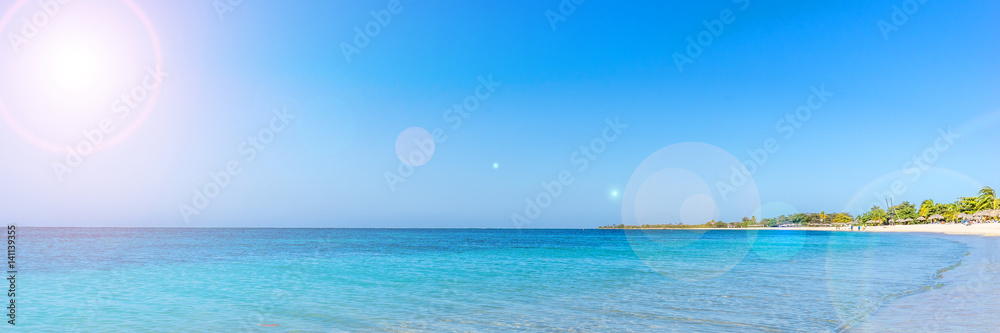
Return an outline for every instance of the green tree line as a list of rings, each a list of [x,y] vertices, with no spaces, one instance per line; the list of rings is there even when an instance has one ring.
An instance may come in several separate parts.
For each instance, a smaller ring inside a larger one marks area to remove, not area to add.
[[[997,197],[995,190],[987,185],[980,190],[976,196],[966,197],[960,197],[953,203],[935,203],[932,199],[924,200],[919,207],[907,201],[891,207],[887,210],[875,204],[867,213],[855,216],[845,212],[829,214],[824,212],[816,213],[800,213],[769,218],[759,220],[755,217],[745,217],[739,222],[725,222],[712,220],[702,224],[693,225],[679,224],[607,225],[599,228],[630,229],[648,229],[653,228],[676,229],[707,228],[721,228],[774,227],[786,224],[807,225],[842,223],[846,224],[851,223],[863,224],[869,221],[878,221],[878,223],[888,223],[889,219],[896,220],[912,219],[913,224],[935,222],[931,218],[940,215],[942,221],[954,222],[959,220],[959,214],[972,214],[980,211],[1000,209],[1000,201]]]
[[[1000,201],[997,197],[995,190],[987,185],[980,190],[976,196],[962,197],[951,203],[937,203],[930,199],[924,200],[919,207],[907,201],[891,207],[887,210],[877,205],[873,206],[868,212],[859,216],[858,222],[877,221],[885,224],[891,219],[897,220],[912,219],[913,221],[907,223],[930,223],[934,221],[932,217],[940,215],[939,221],[954,222],[960,220],[959,214],[973,214],[980,211],[1000,209]]]

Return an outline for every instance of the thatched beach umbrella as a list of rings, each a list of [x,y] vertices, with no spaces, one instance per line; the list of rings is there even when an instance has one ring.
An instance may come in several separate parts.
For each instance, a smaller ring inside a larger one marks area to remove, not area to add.
[[[943,215],[939,214],[935,214],[931,216],[930,215],[929,220],[944,220],[945,218]]]
[[[985,210],[977,212],[973,215],[978,216],[985,218],[994,217],[1000,217],[1000,209],[997,209],[993,210]]]
[[[922,217],[918,217],[917,220],[919,221],[923,221],[928,220],[925,217],[921,216]]]

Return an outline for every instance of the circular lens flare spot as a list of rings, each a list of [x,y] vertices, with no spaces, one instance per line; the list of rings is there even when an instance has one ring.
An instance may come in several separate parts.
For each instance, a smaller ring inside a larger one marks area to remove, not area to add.
[[[698,199],[691,201],[686,218],[682,212],[684,205],[690,198],[698,196],[708,197],[712,201],[710,195],[711,191],[706,183],[696,174],[687,170],[675,168],[669,168],[655,173],[643,182],[635,196],[635,216],[637,224],[675,224],[679,223],[692,224],[699,224],[709,221],[692,222],[704,216],[714,217],[716,213],[714,209],[703,213],[694,212]]]
[[[689,197],[682,203],[680,212],[681,222],[685,224],[701,224],[717,218],[717,211],[718,209],[714,199],[710,196],[705,194],[696,194]]]
[[[737,221],[754,213],[761,205],[755,182],[739,160],[724,150],[709,144],[688,142],[672,145],[656,151],[637,166],[622,193],[622,225],[652,225],[673,224],[702,225],[713,220]],[[720,276],[735,267],[750,252],[757,230],[712,230],[696,228],[663,230],[647,229],[626,229],[625,234],[636,256],[654,271],[673,279],[685,281],[700,281]],[[690,260],[692,252],[699,254],[700,260]]]
[[[419,127],[410,127],[401,132],[397,138],[395,146],[397,156],[402,163],[415,167],[428,163],[435,153],[436,145],[432,136],[427,130]]]

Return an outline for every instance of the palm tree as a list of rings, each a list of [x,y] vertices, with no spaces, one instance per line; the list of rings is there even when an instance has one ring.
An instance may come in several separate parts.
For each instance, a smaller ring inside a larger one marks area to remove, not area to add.
[[[956,208],[959,213],[963,213],[970,214],[976,212],[976,206],[978,206],[978,197],[959,197],[954,204],[955,204]]]
[[[887,212],[880,207],[876,205],[874,206],[873,206],[868,214],[872,219],[885,223],[888,215]]]
[[[960,207],[956,204],[943,204],[944,208],[942,214],[945,218],[946,221],[953,222],[957,219],[957,215],[959,214]]]
[[[974,205],[975,211],[988,210],[997,209],[998,205],[1000,205],[1000,200],[997,198],[995,190],[988,186],[984,186],[979,192],[978,196],[974,198]]]
[[[933,210],[935,206],[935,204],[933,200],[929,199],[923,201],[919,209],[918,214],[923,217],[926,218],[932,215],[933,215]]]

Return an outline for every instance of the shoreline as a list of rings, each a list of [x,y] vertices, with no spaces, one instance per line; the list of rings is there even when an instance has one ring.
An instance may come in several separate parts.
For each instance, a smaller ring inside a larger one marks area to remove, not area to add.
[[[966,235],[988,237],[996,237],[1000,236],[1000,223],[986,223],[984,224],[975,224],[968,226],[961,224],[930,224],[908,225],[882,226],[869,226],[863,231],[846,229],[842,228],[838,230],[834,227],[811,227],[789,228],[755,228],[754,230],[772,229],[801,230],[835,231],[844,232],[878,232],[901,233],[925,233],[936,234],[959,235]]]
[[[936,225],[938,230],[926,231],[913,231],[888,228],[887,232],[911,232],[962,243],[969,247],[969,251],[961,260],[959,265],[940,273],[939,284],[927,290],[888,301],[884,305],[858,324],[846,329],[847,332],[890,332],[937,331],[991,331],[996,327],[1000,327],[1000,317],[996,316],[993,311],[1000,302],[1000,274],[995,274],[1000,264],[1000,240],[994,232],[1000,229],[1000,224],[993,223],[991,228],[976,228],[981,230],[948,230],[950,225]],[[967,228],[962,224],[956,224],[952,226]]]
[[[929,288],[888,300],[863,319],[837,331],[844,332],[924,332],[951,331],[990,332],[1000,325],[1000,316],[995,315],[995,309],[1000,303],[1000,262],[1000,223],[981,223],[968,226],[957,224],[931,224],[884,226],[869,226],[865,231],[861,231],[832,227],[738,228],[695,228],[675,230],[779,230],[879,233],[907,234],[922,237],[932,237],[961,243],[968,246],[968,252],[962,256],[958,265],[939,270],[936,284]],[[672,228],[659,228],[659,230],[667,230]],[[644,230],[640,229],[621,229],[626,230]]]
[[[968,226],[961,224],[930,224],[908,225],[882,226],[868,226],[864,231],[850,230],[849,227],[838,229],[835,227],[786,227],[776,228],[772,227],[756,228],[646,228],[625,229],[619,228],[605,230],[686,230],[690,231],[705,230],[779,230],[814,231],[853,232],[879,232],[902,233],[922,233],[956,235],[964,235],[988,237],[1000,237],[1000,223],[982,223]]]

